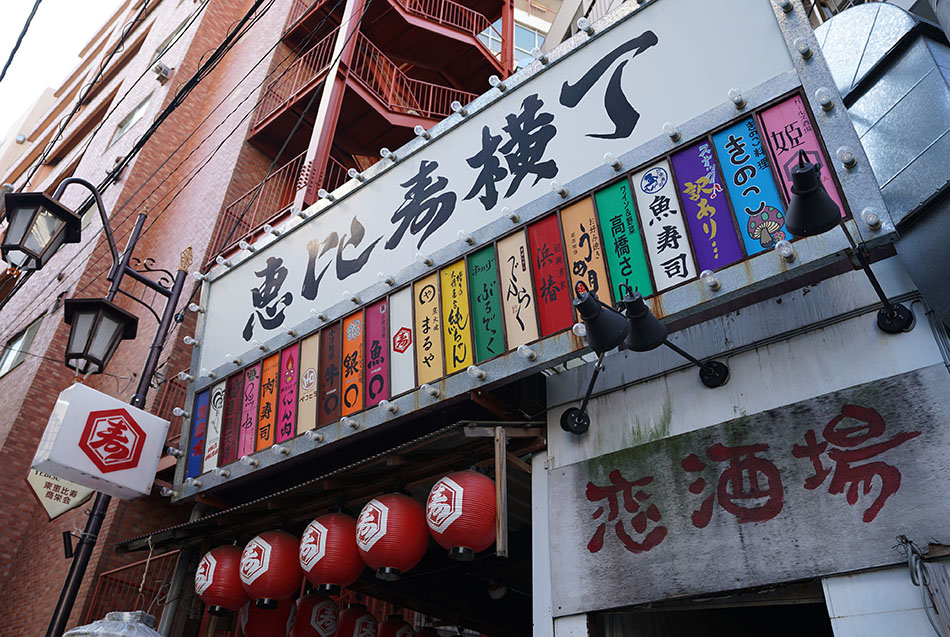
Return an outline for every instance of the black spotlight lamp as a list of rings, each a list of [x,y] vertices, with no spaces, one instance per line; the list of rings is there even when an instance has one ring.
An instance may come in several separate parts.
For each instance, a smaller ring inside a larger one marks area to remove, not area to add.
[[[41,269],[64,243],[79,243],[81,220],[79,215],[42,192],[11,193],[5,195],[5,209],[8,226],[0,244],[0,252],[4,261],[12,267],[23,271]]]
[[[65,365],[80,374],[93,374],[102,372],[109,362],[121,340],[136,338],[138,318],[107,299],[66,299],[64,303],[64,321],[71,326],[65,353]]]
[[[701,381],[706,387],[715,388],[726,384],[729,378],[729,368],[719,361],[701,361],[667,340],[668,333],[664,324],[652,314],[640,294],[630,293],[621,301],[630,329],[625,341],[626,348],[639,352],[649,351],[665,345],[698,367]]]
[[[580,408],[572,407],[562,413],[560,423],[563,430],[578,435],[588,432],[590,422],[587,407],[597,378],[602,368],[602,361],[607,352],[619,346],[627,336],[629,329],[628,323],[622,314],[600,302],[593,292],[585,292],[573,300],[573,306],[579,313],[585,327],[589,346],[599,356]]]
[[[828,194],[820,180],[820,166],[809,162],[805,153],[800,151],[798,165],[792,168],[792,192],[786,216],[786,228],[794,236],[805,237],[824,233],[838,226],[842,228],[860,265],[880,299],[883,306],[877,316],[878,327],[886,333],[893,334],[910,331],[916,323],[916,318],[912,311],[901,303],[890,302],[870,267],[865,248],[856,244],[841,217],[841,211]]]

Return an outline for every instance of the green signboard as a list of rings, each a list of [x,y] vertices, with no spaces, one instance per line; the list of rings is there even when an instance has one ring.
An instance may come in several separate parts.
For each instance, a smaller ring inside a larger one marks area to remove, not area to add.
[[[615,299],[623,299],[627,286],[646,297],[654,292],[650,277],[634,206],[629,182],[625,179],[594,194],[603,238],[603,251],[606,256]]]
[[[493,245],[489,246],[468,256],[468,269],[475,343],[476,362],[478,362],[495,357],[505,351],[503,321],[498,294],[498,283],[497,264]]]

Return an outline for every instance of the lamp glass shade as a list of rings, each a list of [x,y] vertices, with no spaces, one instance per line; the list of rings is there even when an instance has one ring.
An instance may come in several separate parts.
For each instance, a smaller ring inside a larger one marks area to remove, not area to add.
[[[81,374],[101,373],[107,365],[122,339],[134,339],[137,329],[137,317],[111,302],[104,299],[66,299],[63,319],[71,326],[64,359],[66,366]]]
[[[3,258],[8,263],[22,270],[36,270],[41,268],[64,243],[74,243],[79,241],[81,220],[77,214],[43,193],[6,193],[5,198],[5,205],[8,227],[0,246]]]
[[[664,324],[651,313],[640,294],[634,293],[625,297],[622,302],[629,327],[629,332],[624,342],[627,348],[633,351],[644,352],[656,349],[665,341],[668,333]]]
[[[613,309],[603,306],[594,293],[590,292],[585,292],[573,300],[573,304],[579,313],[586,328],[588,342],[593,351],[600,355],[618,346],[623,342],[629,330],[627,322],[623,315]]]
[[[800,153],[798,165],[791,168],[792,179],[791,194],[785,221],[786,229],[794,236],[800,237],[817,235],[827,232],[839,224],[841,219],[841,211],[826,191],[820,179],[820,166],[808,162],[804,153]]]

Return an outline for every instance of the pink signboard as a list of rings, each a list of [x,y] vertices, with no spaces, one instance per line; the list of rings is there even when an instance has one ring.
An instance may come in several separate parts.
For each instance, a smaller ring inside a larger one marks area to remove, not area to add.
[[[366,381],[365,406],[370,407],[389,397],[389,366],[387,304],[385,299],[367,308],[365,315],[366,332],[365,343]]]
[[[811,120],[801,97],[796,95],[758,114],[765,133],[766,146],[778,174],[784,201],[788,203],[792,184],[791,170],[799,161],[800,151],[804,152],[809,162],[820,166],[821,181],[829,195],[841,211],[842,216],[845,216],[844,208],[832,175],[832,166],[818,139]]]
[[[281,352],[278,374],[279,389],[278,412],[276,427],[276,442],[280,443],[291,438],[295,435],[295,421],[297,405],[299,354],[299,343],[295,343]]]
[[[238,457],[254,453],[256,441],[258,408],[260,392],[261,364],[258,364],[246,370],[244,379],[243,400],[238,450]]]

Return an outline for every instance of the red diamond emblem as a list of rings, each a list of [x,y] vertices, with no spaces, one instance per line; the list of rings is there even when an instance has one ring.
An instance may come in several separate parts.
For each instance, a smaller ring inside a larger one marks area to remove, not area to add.
[[[401,327],[393,337],[393,349],[399,353],[403,353],[407,351],[412,342],[412,331],[407,327]]]
[[[124,408],[89,412],[86,424],[79,441],[79,447],[102,473],[134,468],[138,465],[144,445],[146,434]]]

